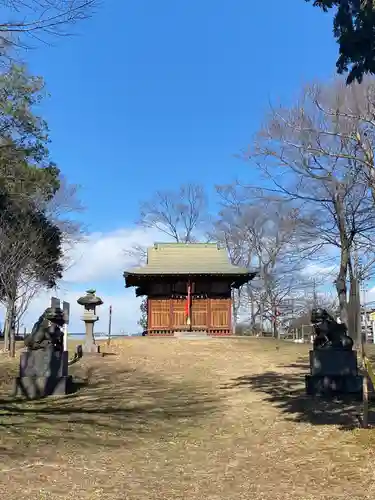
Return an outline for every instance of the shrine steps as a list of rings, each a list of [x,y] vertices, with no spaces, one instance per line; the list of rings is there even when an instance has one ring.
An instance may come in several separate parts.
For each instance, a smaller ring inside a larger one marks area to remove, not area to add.
[[[175,331],[174,333],[174,337],[176,338],[190,340],[197,340],[202,339],[206,340],[212,338],[204,331]]]

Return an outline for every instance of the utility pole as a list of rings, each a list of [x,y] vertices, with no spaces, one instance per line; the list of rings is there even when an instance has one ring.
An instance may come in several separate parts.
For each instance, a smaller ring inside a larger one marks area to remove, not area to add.
[[[263,336],[264,332],[264,308],[263,297],[263,293],[260,293],[260,302],[259,306],[260,314],[260,322],[261,336]],[[264,279],[264,272],[262,262],[262,258],[260,254],[258,257],[259,270],[260,269],[261,286],[264,290],[264,284],[265,286]]]
[[[70,316],[70,303],[63,301],[63,314],[64,318],[63,333],[63,339],[64,351],[68,351],[68,328]]]
[[[366,356],[364,340],[361,328],[361,312],[360,289],[360,273],[358,252],[357,245],[354,243],[354,267],[353,292],[351,289],[350,301],[353,304],[349,304],[357,336],[356,338],[358,343],[358,335],[360,335],[360,345],[362,364],[364,371],[362,391],[363,395],[363,421],[362,423],[364,428],[368,428],[368,412],[369,408],[368,401],[368,376],[366,368]]]
[[[13,306],[11,312],[11,319],[10,332],[9,341],[10,345],[9,349],[9,353],[11,357],[15,357],[16,339],[16,304],[14,300],[13,302]]]
[[[108,334],[107,345],[110,345],[111,338],[111,334],[112,316],[112,305],[110,305],[109,308],[109,319],[108,330]]]
[[[251,321],[250,323],[251,327],[251,331],[252,335],[254,335],[255,325],[255,310],[254,297],[252,287],[248,282],[247,286],[247,290],[248,298],[250,302],[250,309]]]
[[[363,279],[362,284],[362,288],[363,296],[362,294],[363,300],[363,307],[364,321],[365,339],[366,343],[368,339],[368,330],[367,311],[367,285],[365,281]]]
[[[359,260],[357,244],[354,244],[353,259],[353,276],[350,283],[349,310],[349,335],[352,334],[355,340],[356,347],[362,349],[363,345],[363,337],[361,329],[360,285]]]
[[[313,282],[313,307],[316,308],[317,306],[317,299],[316,284],[316,280],[314,277]]]

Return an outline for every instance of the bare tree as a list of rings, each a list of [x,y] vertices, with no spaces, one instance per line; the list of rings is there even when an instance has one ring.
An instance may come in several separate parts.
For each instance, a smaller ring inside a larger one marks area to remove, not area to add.
[[[48,273],[56,263],[56,254],[48,252],[48,246],[55,250],[53,240],[57,234],[52,231],[50,235],[46,235],[46,228],[44,224],[38,225],[30,214],[21,210],[12,211],[12,207],[8,207],[10,211],[2,210],[0,217],[0,232],[1,236],[0,251],[1,260],[0,273],[0,281],[1,301],[7,306],[7,313],[5,329],[6,347],[11,347],[11,354],[14,353],[14,325],[19,323],[34,298],[39,294],[42,289],[52,285],[48,279]],[[73,264],[70,259],[69,251],[83,236],[83,228],[81,224],[75,221],[73,216],[78,212],[83,209],[78,197],[78,186],[70,184],[62,177],[60,186],[55,196],[46,202],[41,199],[38,204],[41,212],[46,221],[50,224],[49,228],[55,227],[59,234],[59,244],[61,248],[58,257],[58,274],[55,279],[60,279],[60,274]]]
[[[147,248],[141,245],[137,244],[134,244],[130,249],[126,249],[124,250],[124,254],[132,259],[133,263],[137,266],[145,264],[147,259]]]
[[[353,92],[339,82],[325,86],[312,85],[304,90],[299,101],[289,108],[272,109],[265,125],[256,138],[254,150],[247,156],[253,159],[266,177],[268,186],[264,190],[282,196],[286,202],[295,204],[297,217],[304,228],[304,240],[313,254],[323,259],[331,258],[338,266],[336,285],[342,322],[348,324],[347,280],[353,278],[353,266],[352,253],[354,245],[358,246],[367,264],[364,268],[368,272],[374,262],[374,254],[371,242],[374,236],[375,224],[375,213],[370,184],[371,170],[364,162],[364,155],[354,137],[353,121],[348,119],[345,111],[348,107],[348,96],[352,96]],[[350,89],[360,90],[360,85],[354,85]],[[357,113],[357,125],[361,122]]]
[[[40,292],[40,283],[31,280],[23,283],[18,284],[16,301],[14,315],[14,321],[15,325],[20,325],[21,321],[28,309],[33,300],[37,297]],[[16,330],[18,331],[18,327]]]
[[[11,199],[8,196],[7,203],[2,206],[0,221],[0,299],[7,307],[5,335],[5,341],[9,340],[10,354],[14,357],[15,341],[15,324],[17,317],[17,308],[19,315],[36,292],[38,287],[51,287],[55,285],[57,280],[61,278],[63,268],[60,262],[62,254],[61,242],[61,233],[57,227],[47,219],[43,213],[37,213],[32,209],[27,209],[11,203]]]
[[[64,272],[77,263],[72,260],[72,250],[76,244],[84,240],[86,235],[84,224],[76,218],[78,214],[83,212],[84,208],[79,197],[79,192],[80,186],[69,183],[65,177],[61,175],[59,188],[53,197],[46,202],[40,199],[38,203],[39,208],[44,211],[45,215],[61,232],[61,239],[63,250],[60,261]],[[28,308],[33,299],[39,294],[44,287],[43,283],[31,279],[18,283],[18,295],[15,312],[16,316],[15,321],[19,322],[27,311]]]
[[[163,190],[157,191],[151,200],[140,203],[140,215],[137,223],[141,228],[156,230],[163,234],[168,238],[178,243],[189,243],[198,241],[204,237],[207,226],[208,215],[207,210],[208,207],[207,198],[203,187],[197,184],[183,184],[176,191],[172,190]],[[145,263],[147,256],[147,249],[140,245],[135,245],[130,249],[126,249],[124,253],[138,265]],[[144,312],[147,308],[146,300],[143,300],[141,307],[141,315],[142,327],[145,327],[145,321]]]
[[[86,233],[86,228],[82,221],[77,219],[77,215],[82,213],[85,209],[81,202],[79,195],[80,186],[76,184],[72,184],[62,175],[60,175],[60,184],[59,188],[53,197],[45,203],[41,199],[37,205],[45,211],[46,217],[54,224],[58,227],[61,232],[62,242],[64,251],[61,262],[65,272],[71,267],[77,263],[72,260],[72,251],[77,243],[84,241]]]
[[[315,296],[307,294],[306,296],[295,302],[294,308],[287,324],[288,329],[297,329],[306,326],[311,326],[311,315],[313,308],[319,307],[324,309],[335,318],[336,318],[339,307],[337,296],[331,293],[317,293]]]
[[[197,184],[187,184],[182,186],[176,191],[157,191],[154,196],[150,201],[142,202],[140,206],[140,216],[138,223],[141,227],[156,229],[177,242],[187,243],[196,241],[199,237],[199,232],[203,230],[207,215],[207,199],[203,187]]]
[[[314,293],[312,290],[308,290],[304,297],[299,300],[295,311],[300,313],[304,313],[311,314],[312,309],[317,307],[326,309],[332,316],[336,317],[339,310],[339,305],[338,301],[337,294],[330,292],[318,292]]]
[[[255,282],[258,301],[262,306],[263,317],[272,324],[272,328],[275,338],[279,334],[279,321],[280,309],[284,301],[292,296],[300,296],[307,283],[302,271],[305,264],[304,253],[300,251],[300,228],[298,219],[296,219],[294,209],[284,204],[279,200],[263,203],[262,217],[253,228],[253,235],[255,251],[260,269],[260,280]]]
[[[226,185],[224,186],[217,186],[217,191],[221,204],[221,208],[211,230],[208,232],[208,239],[217,241],[226,248],[231,264],[239,266],[249,268],[254,264],[254,248],[252,230],[249,231],[249,227],[243,216],[243,208],[249,200],[242,197],[237,185]],[[256,315],[255,306],[255,300],[252,286],[247,286],[232,290],[232,311],[235,328],[239,321],[240,310],[250,303],[251,317],[251,324],[254,329]]]
[[[97,0],[0,0],[0,7],[2,8],[3,16],[7,15],[9,19],[0,23],[0,52],[4,54],[8,53],[11,48],[28,48],[36,43],[48,43],[56,36],[60,37],[70,35],[70,27],[81,21],[90,17],[95,7],[98,3]]]
[[[295,216],[295,210],[286,204],[278,197],[265,196],[258,191],[248,188],[242,188],[239,184],[217,188],[222,201],[222,209],[215,225],[215,233],[218,240],[225,244],[233,264],[245,267],[255,267],[259,269],[259,278],[241,290],[238,303],[233,305],[238,309],[246,304],[251,312],[251,322],[254,326],[260,316],[260,324],[264,320],[272,323],[274,335],[277,335],[277,325],[278,307],[286,297],[301,287],[302,281],[301,273],[303,253],[299,252],[299,221]],[[238,314],[238,310],[233,313]]]
[[[142,228],[156,230],[163,234],[169,239],[176,242],[185,243],[197,241],[204,237],[207,226],[208,217],[207,206],[207,197],[202,186],[195,184],[187,184],[181,186],[175,191],[171,190],[165,191],[157,191],[151,200],[140,203],[139,217],[136,224]],[[145,248],[139,245],[135,245],[132,249],[125,250],[125,254],[133,258],[137,264],[145,261],[147,252]]]

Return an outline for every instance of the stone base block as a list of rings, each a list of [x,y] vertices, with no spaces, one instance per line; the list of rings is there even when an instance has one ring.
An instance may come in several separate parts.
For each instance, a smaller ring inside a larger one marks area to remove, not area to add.
[[[361,395],[362,391],[363,377],[359,375],[305,375],[306,393],[309,395],[338,395],[353,394]]]
[[[96,355],[101,354],[100,351],[100,346],[96,344],[92,344],[86,345],[88,344],[83,344],[82,349],[82,353],[85,355],[89,354],[90,355]]]
[[[28,377],[55,378],[66,377],[68,374],[68,351],[55,351],[52,349],[41,349],[39,350],[28,351],[21,353],[20,362],[19,377],[23,378]]]
[[[356,351],[337,349],[319,349],[315,350],[311,350],[309,354],[310,358],[310,369],[311,375],[344,376],[349,375],[356,376],[358,372],[357,365],[357,355]]]
[[[60,396],[68,394],[72,385],[72,376],[63,376],[61,377],[18,377],[15,379],[13,395],[17,397],[24,397],[27,399],[38,399],[50,396]]]
[[[197,339],[201,339],[206,340],[211,338],[213,338],[208,335],[206,331],[175,331],[174,333],[174,337],[180,339],[192,340]]]

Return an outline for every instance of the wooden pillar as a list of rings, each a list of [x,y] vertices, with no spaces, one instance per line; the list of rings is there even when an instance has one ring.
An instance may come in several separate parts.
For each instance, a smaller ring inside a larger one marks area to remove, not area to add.
[[[232,316],[232,303],[231,299],[228,299],[229,311],[228,310],[229,326],[228,324],[229,328],[231,334],[235,334],[235,331],[233,331]]]
[[[186,323],[190,331],[192,328],[191,308],[191,282],[189,278],[187,281],[187,292],[186,311],[186,315],[187,319]]]
[[[207,331],[209,332],[211,328],[211,298],[209,297],[206,298],[207,304]]]
[[[169,322],[169,328],[171,334],[173,331],[173,299],[171,296],[169,300],[170,301],[170,305]]]
[[[147,328],[148,334],[150,331],[152,326],[151,323],[151,317],[152,319],[151,311],[152,301],[147,295]]]

